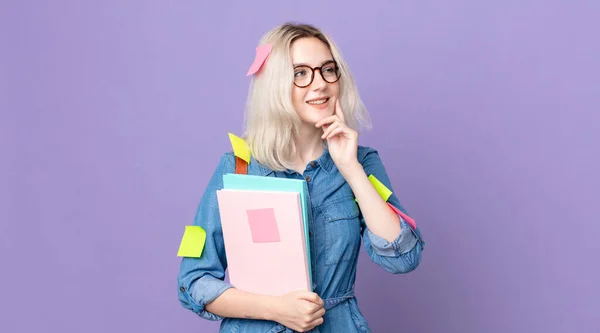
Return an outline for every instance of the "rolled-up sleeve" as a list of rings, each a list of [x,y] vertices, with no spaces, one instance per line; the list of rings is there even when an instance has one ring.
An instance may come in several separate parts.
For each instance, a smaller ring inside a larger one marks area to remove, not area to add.
[[[205,244],[200,258],[184,257],[181,260],[179,273],[177,278],[178,286],[178,299],[183,307],[192,311],[201,317],[210,320],[220,320],[224,318],[206,311],[205,306],[233,286],[224,281],[227,264],[225,253],[216,191],[223,188],[222,175],[233,171],[233,157],[225,153],[221,158],[218,166],[205,190],[196,212],[193,225],[202,227],[206,233]]]
[[[382,256],[395,257],[405,254],[412,250],[418,241],[418,237],[413,229],[400,217],[402,230],[399,236],[394,241],[390,242],[374,234],[367,229],[366,232],[375,253]]]
[[[371,232],[367,226],[361,213],[361,223],[363,230],[363,242],[366,250],[372,261],[380,266],[387,271],[395,274],[411,272],[418,267],[421,261],[422,253],[425,245],[419,228],[413,229],[400,215],[401,231],[397,238],[390,242]],[[377,152],[367,147],[359,156],[361,157],[361,163],[367,175],[373,175],[393,193],[388,199],[388,203],[392,205],[397,209],[408,215],[398,200],[384,166]]]

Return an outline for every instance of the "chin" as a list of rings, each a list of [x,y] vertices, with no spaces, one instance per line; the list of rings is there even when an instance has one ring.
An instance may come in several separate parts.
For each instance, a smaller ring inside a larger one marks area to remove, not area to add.
[[[320,110],[315,110],[311,108],[307,109],[302,110],[301,118],[304,122],[309,123],[313,125],[325,118],[333,115],[334,114],[333,110],[326,109]]]

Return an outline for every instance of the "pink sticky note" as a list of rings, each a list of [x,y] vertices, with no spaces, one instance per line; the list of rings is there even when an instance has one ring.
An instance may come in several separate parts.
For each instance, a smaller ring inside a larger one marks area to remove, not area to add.
[[[413,229],[416,229],[416,222],[412,218],[408,216],[392,205],[388,202],[387,202],[389,207],[397,214],[401,216]]]
[[[280,237],[275,216],[274,209],[270,208],[265,209],[255,209],[247,210],[248,221],[249,223],[253,242],[258,243],[265,243],[278,242],[280,241]]]
[[[248,71],[246,75],[247,76],[252,75],[259,71],[265,61],[270,53],[272,49],[272,44],[267,44],[259,46],[256,49],[256,55],[254,61]]]

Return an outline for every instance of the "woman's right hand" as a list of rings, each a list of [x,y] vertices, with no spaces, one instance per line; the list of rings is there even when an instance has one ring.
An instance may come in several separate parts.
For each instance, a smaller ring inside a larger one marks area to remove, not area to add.
[[[285,326],[298,332],[306,332],[323,323],[323,316],[325,312],[323,300],[315,293],[306,291],[295,291],[275,298],[276,302],[274,303],[273,312],[274,317],[273,320]]]

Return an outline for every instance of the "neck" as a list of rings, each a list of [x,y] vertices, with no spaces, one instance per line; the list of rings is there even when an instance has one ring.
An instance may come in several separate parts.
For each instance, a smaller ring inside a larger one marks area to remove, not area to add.
[[[306,125],[301,127],[297,136],[296,137],[296,160],[295,165],[303,170],[307,163],[321,156],[325,147],[323,140],[321,139],[322,129],[310,125]]]

